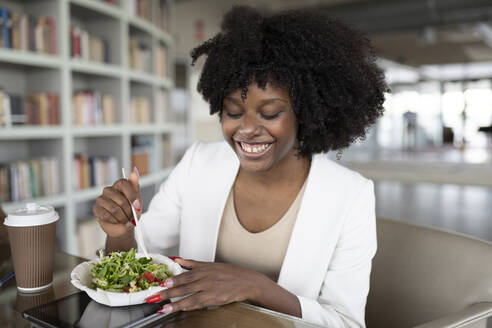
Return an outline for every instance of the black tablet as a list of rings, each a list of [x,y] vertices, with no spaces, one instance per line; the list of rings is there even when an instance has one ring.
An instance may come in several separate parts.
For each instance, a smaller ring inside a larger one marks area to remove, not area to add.
[[[156,313],[157,310],[164,305],[167,301],[153,304],[146,304],[118,307],[109,307],[98,303],[93,300],[84,292],[80,292],[25,311],[22,314],[24,318],[42,327],[79,327],[83,328],[104,327],[122,327],[126,328],[141,327],[145,327],[158,322],[170,316]]]

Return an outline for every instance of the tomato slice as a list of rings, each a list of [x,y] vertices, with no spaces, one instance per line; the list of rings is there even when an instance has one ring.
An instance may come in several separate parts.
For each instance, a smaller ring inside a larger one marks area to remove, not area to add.
[[[130,286],[126,286],[122,288],[124,292],[129,292],[129,291],[131,287]]]
[[[156,277],[150,272],[145,272],[143,275],[143,277],[150,283],[154,283],[152,282],[156,281]]]

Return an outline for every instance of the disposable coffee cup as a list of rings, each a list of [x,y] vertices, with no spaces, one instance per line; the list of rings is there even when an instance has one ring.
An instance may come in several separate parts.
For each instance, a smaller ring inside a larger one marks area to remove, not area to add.
[[[44,205],[41,206],[35,203],[27,203],[25,208],[20,208],[8,213],[4,223],[7,227],[10,243],[17,287],[20,292],[29,293],[39,292],[50,287],[53,279],[54,250],[55,246],[56,230],[56,222],[59,218],[59,216],[52,206]]]

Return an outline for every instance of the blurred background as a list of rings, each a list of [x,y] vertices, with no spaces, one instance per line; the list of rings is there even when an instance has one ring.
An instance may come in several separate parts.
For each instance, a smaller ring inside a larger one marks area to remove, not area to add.
[[[375,181],[378,217],[406,221],[453,231],[492,241],[492,0],[268,0],[232,1],[228,0],[56,0],[22,1],[0,0],[0,42],[0,201],[8,211],[30,200],[54,205],[63,217],[57,231],[59,249],[89,257],[105,241],[91,215],[92,204],[104,186],[119,177],[121,167],[131,168],[136,165],[142,173],[144,208],[184,151],[195,140],[214,141],[223,139],[217,117],[209,115],[208,106],[195,90],[201,66],[190,67],[189,51],[217,33],[224,13],[236,4],[248,4],[266,13],[295,8],[314,8],[345,20],[366,33],[371,40],[392,92],[386,95],[385,114],[370,131],[366,139],[347,149],[340,156],[329,154],[331,158]]]
[[[186,58],[189,49],[218,32],[221,15],[235,4],[248,4],[269,12],[295,8],[315,8],[330,15],[344,19],[366,33],[371,40],[392,91],[386,95],[385,114],[371,130],[366,140],[355,145],[344,151],[339,162],[375,181],[378,217],[412,222],[467,234],[492,241],[492,93],[491,89],[492,67],[492,29],[491,24],[492,0],[388,0],[358,1],[354,0],[204,1],[181,0],[176,2],[177,25],[176,44],[177,56]],[[207,106],[194,90],[199,72],[190,71],[190,107],[192,139],[219,140],[221,136],[216,118],[208,115]],[[329,155],[336,160],[336,154]]]

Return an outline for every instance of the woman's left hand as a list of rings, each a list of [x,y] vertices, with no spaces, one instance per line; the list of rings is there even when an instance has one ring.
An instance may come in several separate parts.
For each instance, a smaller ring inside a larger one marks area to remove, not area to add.
[[[166,279],[162,285],[169,288],[147,298],[147,303],[155,303],[167,299],[189,295],[185,298],[173,303],[167,304],[157,312],[161,313],[170,313],[182,310],[187,311],[205,308],[209,306],[217,306],[239,301],[252,300],[256,297],[258,284],[254,282],[261,279],[261,274],[254,271],[224,263],[202,262],[177,258],[176,262],[190,271]]]

